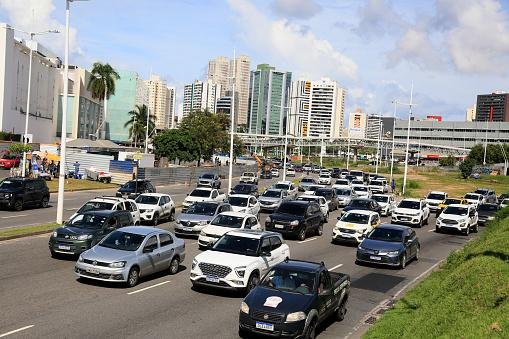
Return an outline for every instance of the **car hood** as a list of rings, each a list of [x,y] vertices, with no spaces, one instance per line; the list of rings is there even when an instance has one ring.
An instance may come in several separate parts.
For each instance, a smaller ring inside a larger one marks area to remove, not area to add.
[[[289,214],[281,213],[274,213],[269,217],[273,220],[280,221],[285,221],[302,220],[303,218],[303,216]]]
[[[208,234],[217,235],[217,236],[221,236],[230,231],[234,230],[238,230],[238,228],[232,228],[220,226],[210,225],[205,226],[202,231]]]
[[[199,254],[195,258],[199,263],[203,262],[213,264],[231,266],[229,267],[247,266],[257,262],[257,257],[230,253],[211,250],[208,250]]]
[[[405,208],[399,208],[399,207],[395,209],[394,213],[398,214],[399,213],[404,214],[408,214],[415,215],[421,212],[419,211],[421,210]]]
[[[182,213],[175,219],[178,219],[182,221],[211,221],[214,217],[215,216],[204,215],[194,214],[190,214]]]
[[[358,230],[363,230],[367,228],[368,228],[369,225],[368,224],[364,224],[352,223],[348,222],[338,221],[335,227],[338,228],[344,228]]]
[[[203,197],[187,196],[185,199],[185,201],[190,202],[199,202],[208,201],[212,199],[209,197]]]
[[[260,286],[258,286],[249,293],[245,299],[245,301],[251,309],[254,309],[262,311],[282,313],[286,314],[301,311],[305,311],[306,312],[314,298],[314,296],[297,293],[293,293]],[[272,304],[276,307],[264,306],[270,297],[279,297],[282,301],[276,305]]]
[[[159,205],[145,204],[141,204],[137,203],[138,208],[141,209],[157,209],[155,208]]]
[[[233,211],[236,212],[244,212],[250,207],[242,206],[235,206],[233,205],[231,206]]]
[[[270,203],[272,204],[277,203],[281,201],[281,198],[271,197],[260,197],[259,200],[261,202],[265,202]]]
[[[379,241],[379,240],[364,239],[361,243],[360,246],[364,248],[381,251],[393,251],[402,249],[403,247],[402,243],[396,242]]]
[[[136,251],[127,251],[103,247],[99,245],[95,245],[95,246],[83,253],[82,256],[83,258],[93,260],[104,262],[112,262],[126,260],[136,255]]]
[[[444,219],[448,219],[457,221],[464,220],[468,218],[468,215],[460,216],[461,215],[451,214],[445,214],[443,211],[440,215],[440,218]]]
[[[94,234],[99,233],[100,229],[83,228],[68,226],[70,227],[61,227],[56,229],[57,233],[60,235],[65,235],[72,236],[77,235],[77,236],[85,234]]]

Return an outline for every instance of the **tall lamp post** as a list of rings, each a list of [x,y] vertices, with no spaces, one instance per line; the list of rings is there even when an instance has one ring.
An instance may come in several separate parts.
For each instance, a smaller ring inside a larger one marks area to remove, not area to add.
[[[413,82],[412,82],[410,95],[409,112],[408,120],[407,135],[407,140],[405,158],[405,166],[403,182],[402,192],[404,195],[406,188],[407,177],[408,169],[408,160],[409,146],[410,132],[410,128],[412,112],[412,108],[413,102],[412,104],[413,96]]]
[[[230,147],[229,166],[228,189],[228,195],[230,191],[231,193],[232,187],[233,165],[234,139],[234,126],[235,118],[234,120],[235,108],[235,89],[236,67],[236,53],[234,48],[233,55],[233,65],[232,88],[232,94],[231,111],[230,109],[231,114],[230,129]]]

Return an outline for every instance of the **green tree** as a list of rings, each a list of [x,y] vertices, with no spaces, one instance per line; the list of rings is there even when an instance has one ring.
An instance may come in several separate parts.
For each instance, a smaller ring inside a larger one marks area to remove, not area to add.
[[[455,166],[456,161],[455,158],[450,155],[445,158],[440,158],[439,161],[439,165],[442,166],[451,167]]]
[[[167,157],[170,161],[178,160],[180,165],[180,161],[191,161],[198,160],[199,156],[198,152],[196,151],[198,148],[190,134],[184,130],[179,128],[177,129],[173,129],[167,130],[155,137],[153,141],[155,153],[158,157]]]
[[[472,173],[473,169],[475,165],[475,161],[471,159],[467,158],[462,162],[460,163],[459,168],[462,178],[466,179],[469,178]]]
[[[9,152],[16,154],[20,154],[24,152],[29,152],[32,150],[32,146],[28,144],[16,143],[11,143],[9,146]]]
[[[507,154],[509,154],[509,144],[488,144],[486,148],[486,164],[503,163],[504,161],[504,156],[502,150],[502,146]],[[474,161],[477,165],[482,165],[484,160],[484,144],[476,144],[470,151],[468,158]]]
[[[136,148],[138,141],[141,145],[145,140],[148,109],[146,105],[136,105],[134,110],[128,112],[130,118],[124,125],[124,127],[129,127],[129,138],[134,142],[134,146]],[[155,130],[155,117],[152,115],[150,115],[149,122],[149,132]]]

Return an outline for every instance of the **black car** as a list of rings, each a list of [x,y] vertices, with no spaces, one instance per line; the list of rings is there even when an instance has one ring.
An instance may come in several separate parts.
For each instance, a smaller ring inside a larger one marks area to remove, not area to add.
[[[334,178],[338,178],[340,177],[341,169],[339,168],[333,168],[331,172],[331,177]]]
[[[329,210],[330,211],[334,211],[338,209],[339,208],[339,204],[338,197],[337,197],[335,189],[329,188],[320,188],[315,191],[314,195],[319,196],[323,196],[326,200],[328,204]]]
[[[255,334],[267,335],[271,337],[298,338],[315,338],[317,326],[321,324],[326,320],[333,318],[338,321],[342,321],[346,313],[350,287],[350,277],[346,274],[328,271],[323,262],[319,263],[287,259],[270,270],[255,288],[250,291],[241,304],[239,315],[239,337],[251,337]]]
[[[265,229],[283,234],[283,235],[296,236],[301,241],[305,239],[307,234],[312,231],[317,235],[322,235],[323,231],[323,214],[318,203],[305,201],[287,201],[282,203],[276,211],[265,220]]]
[[[261,171],[260,175],[260,179],[272,179],[273,175],[272,177],[272,172],[269,170],[270,171],[264,170],[262,171]]]
[[[254,184],[238,184],[231,190],[230,194],[241,194],[252,195],[256,197],[260,196],[259,195],[258,190],[258,186]]]
[[[5,207],[19,211],[23,210],[24,207],[41,207],[45,208],[48,207],[50,196],[49,190],[45,180],[41,178],[33,178],[11,177],[0,182],[0,206]]]
[[[353,180],[357,180],[357,176],[349,174],[345,176],[345,179],[348,179],[351,183]]]
[[[478,212],[478,224],[482,225],[486,225],[487,223],[495,218],[495,214],[497,213],[500,208],[500,206],[496,204],[490,203],[487,203],[479,205],[477,212]]]
[[[129,181],[123,185],[119,188],[116,194],[117,197],[121,197],[126,196],[132,198],[136,198],[139,194],[146,193],[156,193],[156,189],[149,180],[143,179],[133,180]]]
[[[376,212],[381,213],[381,206],[376,201],[372,199],[362,198],[355,198],[350,201],[350,203],[343,209],[342,213],[346,212],[350,210],[368,210]]]
[[[52,258],[59,254],[77,255],[91,248],[107,235],[111,232],[121,227],[134,225],[133,219],[129,211],[96,210],[86,212],[82,214],[77,214],[62,227],[57,228],[50,237],[48,245]]]

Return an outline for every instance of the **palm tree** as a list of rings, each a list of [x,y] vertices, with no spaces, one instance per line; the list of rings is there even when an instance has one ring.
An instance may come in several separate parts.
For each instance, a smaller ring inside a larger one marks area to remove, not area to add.
[[[124,128],[129,126],[129,138],[134,141],[134,147],[136,147],[138,140],[140,143],[145,140],[148,109],[146,105],[136,105],[134,110],[128,112],[130,119],[124,124]],[[149,117],[149,131],[155,130],[155,116],[151,115]]]
[[[87,85],[87,90],[91,91],[92,97],[96,99],[102,100],[104,103],[104,111],[103,124],[106,120],[107,116],[107,101],[111,95],[115,95],[115,80],[119,80],[121,78],[117,72],[112,66],[107,63],[103,64],[99,62],[94,62],[91,73],[91,78]],[[96,134],[98,133],[101,125],[97,128]]]

